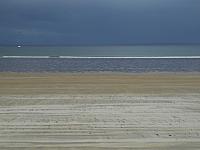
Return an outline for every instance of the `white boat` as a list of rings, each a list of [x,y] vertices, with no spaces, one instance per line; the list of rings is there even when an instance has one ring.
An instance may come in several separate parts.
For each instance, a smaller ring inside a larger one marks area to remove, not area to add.
[[[21,46],[19,45],[16,47],[21,48]]]

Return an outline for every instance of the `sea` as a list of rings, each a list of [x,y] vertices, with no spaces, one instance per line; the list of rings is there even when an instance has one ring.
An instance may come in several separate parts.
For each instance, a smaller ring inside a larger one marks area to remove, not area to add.
[[[17,46],[0,46],[0,72],[131,72],[135,73],[150,72],[200,72],[200,45],[134,45],[132,46]]]

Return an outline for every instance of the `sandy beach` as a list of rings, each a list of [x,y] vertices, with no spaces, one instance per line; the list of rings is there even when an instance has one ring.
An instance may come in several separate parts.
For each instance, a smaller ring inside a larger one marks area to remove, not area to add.
[[[35,149],[50,150],[110,150],[114,149],[121,150],[200,150],[200,73],[149,73],[145,74],[115,73],[19,73],[0,73],[0,149],[5,150],[20,150],[24,149],[31,150]]]

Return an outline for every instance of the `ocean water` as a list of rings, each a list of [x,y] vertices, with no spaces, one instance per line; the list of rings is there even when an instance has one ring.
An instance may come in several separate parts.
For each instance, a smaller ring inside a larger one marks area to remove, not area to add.
[[[38,47],[32,46],[22,46],[21,48],[17,48],[16,46],[11,47],[7,46],[8,47],[1,47],[0,45],[0,56],[68,56],[89,57],[95,57],[93,56],[102,57],[149,57],[170,56],[200,56],[200,45],[138,45],[134,46],[75,46],[53,46],[49,47],[43,46]]]
[[[0,47],[0,72],[91,72],[102,72],[106,71],[113,72],[137,72],[135,73],[144,72],[200,72],[200,46],[196,45],[184,45],[176,46],[178,45],[155,46],[149,45],[151,46],[105,46],[97,47],[99,46],[87,47],[89,46],[83,47],[33,47],[27,46],[19,48],[13,47]]]
[[[144,72],[200,72],[200,59],[196,58],[167,58],[169,59],[161,58],[156,59],[152,58],[147,59],[143,58],[100,58],[91,59],[87,58],[64,58],[66,59],[58,58],[3,58],[0,61],[0,72],[88,72],[93,71],[97,72],[102,71],[102,72],[106,71],[115,72],[137,72],[135,73]]]

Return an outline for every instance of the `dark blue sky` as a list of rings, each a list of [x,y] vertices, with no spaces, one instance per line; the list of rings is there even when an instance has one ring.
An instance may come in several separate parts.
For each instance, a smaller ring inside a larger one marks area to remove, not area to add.
[[[47,45],[52,44],[72,45],[91,44],[126,44],[159,43],[200,43],[200,0],[0,0],[0,44],[14,44],[18,43],[23,44]]]

